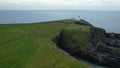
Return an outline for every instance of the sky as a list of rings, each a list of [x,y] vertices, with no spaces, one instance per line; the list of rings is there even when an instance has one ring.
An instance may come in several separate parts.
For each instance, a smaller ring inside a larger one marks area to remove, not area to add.
[[[0,10],[120,10],[120,0],[0,0]]]

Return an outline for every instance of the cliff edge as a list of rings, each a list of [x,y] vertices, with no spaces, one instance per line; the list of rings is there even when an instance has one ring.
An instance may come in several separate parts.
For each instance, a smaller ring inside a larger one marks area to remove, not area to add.
[[[65,28],[54,38],[54,42],[62,49],[67,52],[71,55],[78,59],[81,58],[91,62],[97,64],[113,68],[113,67],[115,68],[120,66],[120,34],[114,33],[106,33],[106,31],[104,29],[100,28],[98,28],[92,25],[86,21],[84,20],[79,20],[81,21],[76,21]]]

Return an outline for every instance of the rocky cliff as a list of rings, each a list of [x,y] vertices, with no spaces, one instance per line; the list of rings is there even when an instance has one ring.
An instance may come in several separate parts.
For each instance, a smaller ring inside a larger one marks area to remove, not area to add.
[[[59,47],[67,52],[71,55],[78,59],[81,58],[91,62],[97,64],[113,68],[113,67],[116,68],[120,67],[120,34],[112,33],[105,33],[107,32],[103,29],[95,27],[90,24],[88,26],[88,21],[87,24],[85,24],[87,22],[82,20],[82,25],[81,22],[81,21],[76,22],[78,23],[72,24],[70,25],[72,26],[69,26],[61,31],[62,32],[58,34],[54,40],[54,41]],[[85,22],[84,24],[83,23],[84,22]]]

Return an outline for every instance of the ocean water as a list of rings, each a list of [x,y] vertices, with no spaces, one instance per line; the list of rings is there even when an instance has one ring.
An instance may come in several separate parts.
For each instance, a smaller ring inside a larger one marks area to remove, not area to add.
[[[87,11],[83,10],[0,10],[0,24],[7,24],[22,23],[31,23],[38,22],[47,21],[58,20],[63,19],[78,18],[76,17],[81,16],[79,17],[86,20],[95,26],[100,27],[106,29],[107,32],[111,32],[120,33],[120,11],[89,11],[85,10]]]

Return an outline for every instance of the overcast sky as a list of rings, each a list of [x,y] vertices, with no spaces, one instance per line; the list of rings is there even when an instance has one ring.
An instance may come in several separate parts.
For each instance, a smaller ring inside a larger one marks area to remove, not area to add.
[[[37,10],[53,10],[57,9],[56,10],[60,9],[67,10],[94,10],[92,9],[97,10],[120,10],[120,0],[0,0],[0,9],[3,10],[13,10],[11,9],[18,10],[34,10],[32,9]]]

